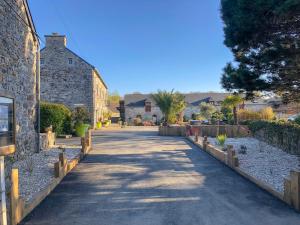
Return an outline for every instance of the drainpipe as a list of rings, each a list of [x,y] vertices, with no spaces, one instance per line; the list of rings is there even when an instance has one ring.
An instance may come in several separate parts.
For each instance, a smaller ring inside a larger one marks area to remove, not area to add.
[[[37,152],[40,152],[40,47],[38,39],[37,41],[37,45],[38,45],[37,49],[36,69],[36,99],[37,103],[36,110],[37,120],[37,124],[38,142],[38,148]]]
[[[7,215],[6,200],[6,196],[5,179],[5,173],[4,160],[4,156],[0,156],[0,173],[1,191],[1,217],[0,219],[1,225],[7,225]]]

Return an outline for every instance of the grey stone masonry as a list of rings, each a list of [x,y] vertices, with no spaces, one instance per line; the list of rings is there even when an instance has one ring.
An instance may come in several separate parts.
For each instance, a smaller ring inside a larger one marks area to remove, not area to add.
[[[15,159],[19,159],[38,151],[38,110],[39,88],[38,84],[39,78],[39,43],[35,33],[34,27],[26,0],[6,0],[6,2],[1,0],[0,3],[0,96],[12,97],[15,101],[16,111],[16,146]],[[23,20],[16,15],[17,12]]]
[[[13,98],[15,102],[16,146],[16,150],[13,156],[7,156],[5,160],[6,186],[7,195],[10,194],[9,188],[11,184],[10,176],[13,161],[19,160],[27,158],[35,152],[39,151],[38,117],[39,103],[39,43],[35,33],[35,29],[30,14],[27,1],[23,0],[0,0],[0,96],[9,97]],[[7,198],[7,214],[10,215],[10,198]],[[10,217],[8,217],[8,224],[10,224]]]
[[[63,104],[72,109],[78,106],[86,106],[91,116],[92,125],[95,126],[96,122],[102,117],[106,109],[107,88],[96,68],[70,50],[66,47],[67,43],[66,36],[54,33],[51,35],[46,35],[46,46],[41,51],[41,100],[44,101]]]

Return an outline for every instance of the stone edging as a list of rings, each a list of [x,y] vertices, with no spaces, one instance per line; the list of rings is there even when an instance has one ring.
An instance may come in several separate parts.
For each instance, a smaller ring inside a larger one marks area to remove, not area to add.
[[[71,172],[84,157],[92,150],[91,139],[91,131],[89,130],[84,138],[81,139],[82,148],[80,155],[68,162],[65,157],[64,153],[60,153],[58,161],[54,165],[54,175],[55,177],[47,187],[40,191],[36,193],[30,202],[26,203],[19,195],[18,173],[18,169],[12,169],[12,173],[11,177],[12,181],[11,190],[11,213],[10,224],[15,225],[19,223],[39,205],[57,186],[69,172]]]
[[[280,193],[271,187],[267,184],[248,174],[239,168],[238,158],[235,156],[235,152],[231,147],[225,152],[215,147],[207,142],[207,138],[206,140],[205,137],[203,142],[196,142],[191,136],[186,138],[195,145],[211,155],[218,160],[226,165],[245,178],[258,186],[282,201],[286,203],[294,208],[299,211],[300,209],[300,172],[291,171],[291,176],[285,179],[284,189],[284,193]],[[198,140],[198,138],[196,135],[195,139]]]

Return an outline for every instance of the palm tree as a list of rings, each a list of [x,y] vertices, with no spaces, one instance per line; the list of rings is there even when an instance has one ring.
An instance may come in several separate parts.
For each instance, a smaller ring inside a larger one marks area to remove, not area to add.
[[[185,101],[184,102],[185,97],[181,94],[172,90],[171,92],[158,90],[160,91],[156,92],[158,93],[152,94],[152,97],[160,109],[164,116],[165,121],[164,122],[164,126],[168,123],[173,123],[176,119],[176,115],[182,113],[184,110],[186,106]]]
[[[228,107],[231,108],[234,116],[234,124],[236,124],[237,126],[238,122],[237,109],[238,105],[242,103],[243,102],[243,98],[236,94],[232,95],[230,95],[226,97],[222,104],[223,104],[224,107]]]

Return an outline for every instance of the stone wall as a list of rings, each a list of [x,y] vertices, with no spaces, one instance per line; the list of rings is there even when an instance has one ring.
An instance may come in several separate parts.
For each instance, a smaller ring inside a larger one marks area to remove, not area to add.
[[[103,116],[103,115],[107,110],[107,98],[108,94],[107,92],[107,88],[103,81],[102,81],[98,72],[99,71],[93,70],[93,97],[94,101],[93,105],[94,105],[93,113],[94,111],[93,116],[92,123],[95,128],[96,123],[101,120],[104,119]]]
[[[38,129],[38,88],[37,83],[39,76],[38,68],[39,62],[38,52],[39,48],[38,41],[31,31],[32,27],[27,26],[16,16],[15,12],[11,9],[4,2],[0,4],[0,90],[0,96],[6,96],[15,98],[16,114],[16,147],[15,160],[38,151],[38,142],[39,136],[37,131]],[[30,17],[28,17],[28,11],[22,0],[8,0],[8,3],[13,6],[15,11],[30,25]]]
[[[50,36],[46,36],[46,47],[41,50],[41,100],[54,103],[60,103],[65,105],[70,108],[73,108],[77,106],[85,106],[92,115],[93,105],[93,92],[92,88],[93,68],[82,59],[66,48],[66,37],[61,35],[52,35]]]

